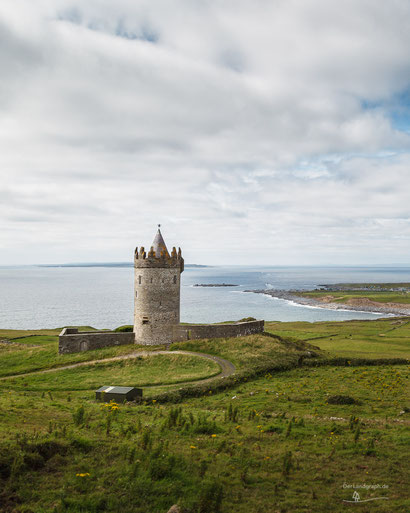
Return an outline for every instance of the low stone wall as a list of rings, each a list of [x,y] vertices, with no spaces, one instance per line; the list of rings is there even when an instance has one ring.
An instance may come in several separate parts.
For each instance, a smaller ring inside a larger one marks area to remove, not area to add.
[[[187,325],[182,325],[174,326],[174,342],[207,338],[213,338],[236,337],[249,335],[257,333],[262,333],[264,330],[264,323],[263,319],[258,321],[251,321],[228,324]]]
[[[131,344],[135,343],[135,334],[132,332],[105,332],[101,331],[91,332],[78,332],[78,329],[72,328],[64,328],[59,336],[59,354],[63,354],[79,352],[113,346]]]
[[[59,336],[59,354],[63,354],[79,352],[113,346],[135,344],[135,332],[109,332],[102,331],[84,332],[80,332],[75,328],[64,328]],[[179,325],[173,326],[173,341],[177,342],[198,339],[211,338],[239,337],[264,332],[264,320],[258,321],[252,321],[227,324],[187,325]]]

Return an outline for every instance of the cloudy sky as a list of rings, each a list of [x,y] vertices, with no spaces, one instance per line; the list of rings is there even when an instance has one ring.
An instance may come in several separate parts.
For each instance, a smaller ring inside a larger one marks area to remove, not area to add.
[[[217,264],[356,264],[409,263],[410,247],[410,0],[87,0],[1,0],[0,11],[0,264],[19,264],[130,260],[135,245],[149,246],[159,222],[168,245],[181,245],[187,262]]]

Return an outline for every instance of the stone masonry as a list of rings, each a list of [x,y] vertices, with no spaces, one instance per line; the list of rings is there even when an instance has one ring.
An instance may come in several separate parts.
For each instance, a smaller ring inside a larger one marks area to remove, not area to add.
[[[180,274],[185,269],[180,247],[177,253],[175,246],[170,256],[159,228],[150,250],[147,256],[143,247],[135,250],[134,261],[134,330],[136,343],[147,345],[167,344],[173,342],[173,326],[178,325],[180,321]]]
[[[130,344],[134,343],[134,333],[130,332],[108,332],[104,331],[86,332],[80,332],[75,328],[64,328],[59,336],[59,353],[62,354],[86,351],[96,349],[100,349],[105,347]]]

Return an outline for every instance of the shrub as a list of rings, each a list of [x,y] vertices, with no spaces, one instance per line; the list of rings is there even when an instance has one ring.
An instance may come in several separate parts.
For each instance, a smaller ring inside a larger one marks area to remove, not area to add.
[[[233,408],[232,403],[229,403],[229,406],[227,410],[227,418],[228,420],[237,424],[239,421],[238,407]]]
[[[85,410],[83,405],[81,405],[73,414],[73,420],[75,425],[78,426],[84,424],[85,416]]]
[[[143,450],[145,450],[149,449],[152,445],[151,432],[149,428],[146,428],[143,433],[141,440],[141,446]]]
[[[31,453],[26,453],[24,456],[24,463],[27,469],[33,470],[37,470],[45,466],[45,461],[43,457],[37,452],[29,452]]]
[[[162,459],[157,458],[150,461],[149,470],[148,470],[150,478],[154,480],[160,480],[170,476],[174,467],[176,462],[176,458],[171,455],[167,457]]]
[[[204,481],[201,488],[199,496],[198,513],[219,513],[221,510],[221,506],[223,498],[223,487],[221,483],[216,481]]]
[[[288,476],[293,465],[292,460],[292,453],[291,451],[287,451],[284,457],[282,471],[284,475]]]
[[[11,472],[11,468],[13,463],[14,456],[13,455],[13,451],[9,450],[11,448],[7,447],[5,447],[0,449],[0,478],[6,479],[10,476]]]
[[[327,400],[328,404],[336,404],[340,405],[347,404],[360,404],[359,401],[355,400],[353,397],[345,395],[332,395],[334,396],[330,396]]]
[[[321,358],[309,360],[304,360],[303,363],[304,366],[311,366],[315,367],[320,366],[365,366],[402,365],[406,365],[410,362],[406,359],[402,358],[354,358],[335,357],[331,358]]]
[[[67,446],[63,443],[59,442],[56,440],[44,440],[44,441],[32,443],[27,445],[27,451],[37,453],[46,460],[50,459],[52,457],[57,454],[65,454],[67,450]]]
[[[283,429],[281,426],[268,425],[270,426],[266,427],[264,431],[268,433],[282,433]]]
[[[125,325],[118,327],[113,331],[116,332],[132,332],[133,330],[133,326],[129,325]]]
[[[222,431],[216,424],[215,421],[209,421],[206,415],[199,415],[196,421],[191,428],[191,432],[195,434],[214,434]]]
[[[90,452],[93,447],[93,442],[90,440],[86,438],[80,437],[75,437],[71,442],[71,446],[76,449],[84,453]]]

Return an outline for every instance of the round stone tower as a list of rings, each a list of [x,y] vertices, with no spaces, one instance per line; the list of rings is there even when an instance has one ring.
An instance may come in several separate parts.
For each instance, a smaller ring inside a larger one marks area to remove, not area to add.
[[[155,345],[173,342],[173,326],[178,325],[180,321],[180,275],[184,268],[184,260],[181,254],[181,250],[174,247],[170,256],[159,228],[150,250],[147,256],[144,247],[135,250],[134,263],[134,300],[135,304],[134,311],[134,324],[135,340],[136,344]]]

